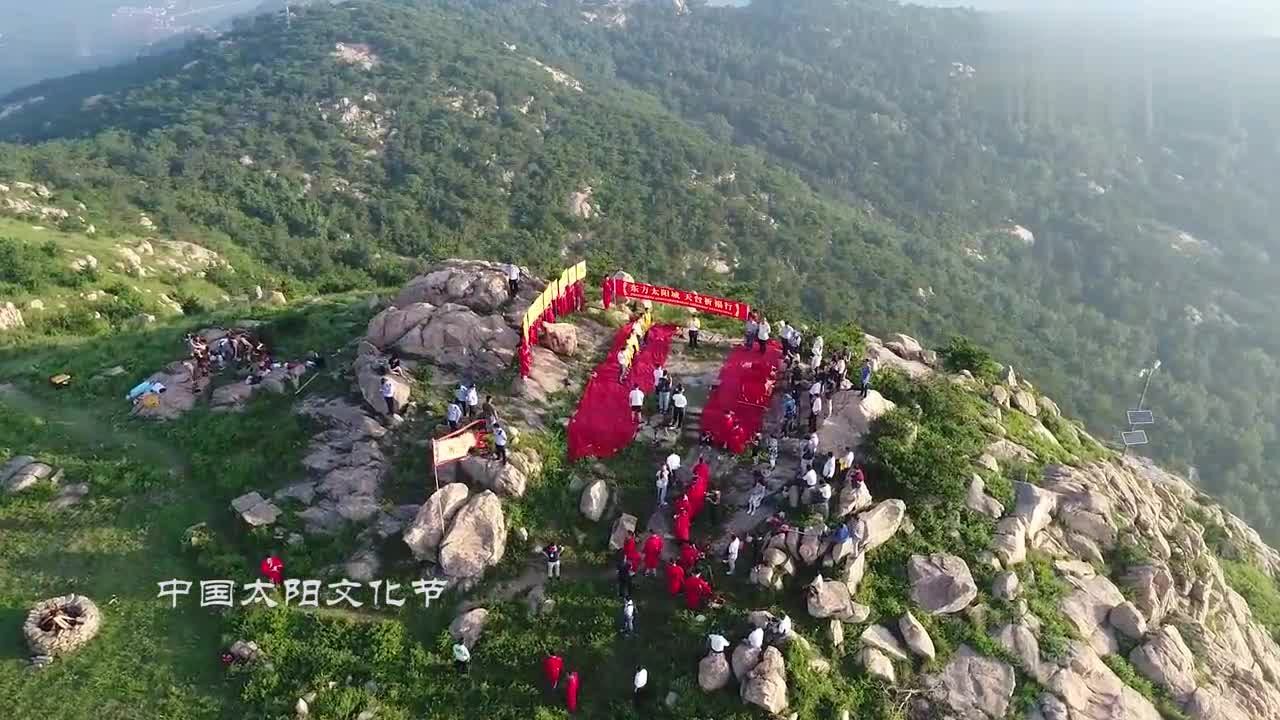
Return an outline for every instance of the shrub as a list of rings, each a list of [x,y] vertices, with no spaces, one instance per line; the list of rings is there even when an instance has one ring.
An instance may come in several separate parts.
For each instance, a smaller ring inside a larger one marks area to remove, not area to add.
[[[957,335],[952,337],[948,345],[940,350],[939,354],[948,369],[954,372],[968,370],[977,377],[987,379],[993,379],[999,374],[1000,366],[993,358],[989,352],[966,337]]]

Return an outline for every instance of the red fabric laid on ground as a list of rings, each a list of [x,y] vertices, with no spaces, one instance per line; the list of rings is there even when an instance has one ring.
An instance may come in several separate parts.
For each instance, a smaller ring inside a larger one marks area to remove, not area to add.
[[[721,370],[717,386],[709,398],[702,414],[702,430],[709,432],[713,442],[728,449],[735,454],[743,452],[754,435],[760,431],[772,397],[775,381],[781,380],[782,349],[778,341],[770,341],[762,354],[756,344],[750,349],[740,345],[731,351]],[[731,426],[726,417],[733,412],[734,421]]]
[[[655,325],[650,328],[647,343],[633,359],[631,368],[624,383],[618,382],[619,368],[617,354],[625,344],[632,326],[628,325],[619,330],[607,357],[596,369],[587,385],[576,411],[568,426],[568,454],[571,462],[586,457],[608,458],[621,451],[633,440],[637,427],[631,419],[628,395],[635,383],[646,393],[646,404],[654,388],[653,369],[665,363],[677,328],[672,325]]]

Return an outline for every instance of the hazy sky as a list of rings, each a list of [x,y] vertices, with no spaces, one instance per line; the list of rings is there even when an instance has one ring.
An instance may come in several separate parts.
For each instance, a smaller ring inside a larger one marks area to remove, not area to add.
[[[1072,13],[1114,18],[1128,22],[1138,22],[1158,28],[1198,34],[1207,32],[1280,35],[1280,0],[914,0],[925,5],[974,7],[981,10],[1005,11],[1014,10],[1057,15]]]

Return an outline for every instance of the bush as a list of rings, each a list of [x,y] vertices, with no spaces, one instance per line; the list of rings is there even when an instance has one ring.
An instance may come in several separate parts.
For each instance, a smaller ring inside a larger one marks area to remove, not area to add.
[[[998,377],[1000,366],[986,349],[982,348],[966,337],[957,335],[952,337],[948,345],[939,351],[939,355],[943,360],[946,368],[954,372],[968,370],[976,377],[990,380]]]

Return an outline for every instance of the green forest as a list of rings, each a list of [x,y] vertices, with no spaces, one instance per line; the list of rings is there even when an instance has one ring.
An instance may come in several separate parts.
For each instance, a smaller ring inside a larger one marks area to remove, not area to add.
[[[1271,466],[1280,460],[1280,328],[1271,312],[1280,296],[1273,176],[1280,167],[1280,48],[1273,43],[1216,45],[1141,36],[1083,36],[960,10],[927,9],[877,0],[760,0],[737,10],[696,5],[679,15],[666,3],[628,4],[623,28],[601,22],[594,2],[436,1],[321,4],[241,21],[232,31],[166,54],[17,91],[0,106],[44,98],[0,117],[0,181],[44,181],[104,234],[130,232],[144,212],[168,235],[243,256],[242,272],[212,279],[233,294],[267,278],[293,295],[385,286],[404,280],[425,262],[455,255],[516,260],[546,271],[581,255],[597,274],[623,267],[640,277],[744,297],[777,317],[852,320],[874,333],[907,331],[937,345],[962,334],[991,349],[1103,438],[1115,438],[1143,386],[1138,371],[1161,359],[1146,402],[1157,414],[1149,452],[1180,470],[1194,468],[1202,486],[1276,542],[1280,537]],[[571,209],[573,193],[589,195],[590,214]],[[337,45],[367,52],[367,61],[343,59]]]

